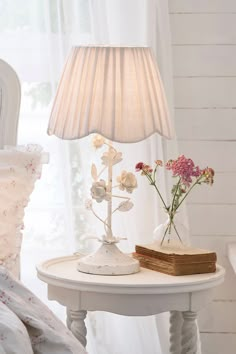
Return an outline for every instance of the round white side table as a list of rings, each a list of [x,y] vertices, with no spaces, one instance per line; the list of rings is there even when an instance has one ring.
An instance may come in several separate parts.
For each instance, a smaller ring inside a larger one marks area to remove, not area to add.
[[[224,281],[224,269],[218,265],[215,273],[183,276],[172,276],[142,268],[139,273],[121,276],[101,276],[82,273],[77,271],[76,267],[79,255],[51,259],[37,266],[38,277],[48,285],[48,300],[54,300],[67,307],[67,325],[82,344],[86,347],[86,328],[84,320],[88,311],[105,311],[130,316],[143,316],[154,315],[163,312],[170,311],[170,354],[197,354],[198,336],[196,322],[197,312],[211,301],[213,297],[212,289]]]

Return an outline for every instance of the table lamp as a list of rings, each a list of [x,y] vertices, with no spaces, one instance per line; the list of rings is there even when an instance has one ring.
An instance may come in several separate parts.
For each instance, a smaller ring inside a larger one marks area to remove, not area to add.
[[[88,46],[84,47],[73,47],[66,63],[57,91],[50,118],[48,130],[49,135],[53,134],[62,139],[70,140],[79,139],[93,133],[97,133],[114,142],[129,143],[141,141],[155,132],[168,138],[172,137],[172,128],[166,99],[156,60],[150,48],[146,47],[120,47],[98,46]],[[83,257],[78,261],[78,270],[85,273],[109,275],[131,274],[139,271],[139,264],[136,260],[120,251],[116,244],[119,240],[113,235],[111,225],[112,213],[111,209],[112,197],[107,202],[107,221],[108,225],[106,234],[99,249],[90,255]],[[112,166],[108,166],[108,182],[112,182]]]

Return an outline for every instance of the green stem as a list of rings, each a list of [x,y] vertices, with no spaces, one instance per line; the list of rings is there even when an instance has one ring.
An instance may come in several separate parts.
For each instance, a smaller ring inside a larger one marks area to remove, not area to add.
[[[180,177],[176,187],[175,193],[173,197],[171,208],[171,211],[170,211],[172,215],[174,206],[175,202],[174,204],[175,200],[175,199],[178,189],[179,186],[181,181],[181,179]]]
[[[178,237],[180,242],[183,244],[183,242],[179,234],[175,224],[173,220],[172,218],[166,228],[164,235],[161,241],[161,245],[162,245],[166,236],[168,229],[171,233],[171,225],[173,225],[175,231]]]
[[[166,210],[168,211],[168,208],[164,200],[161,195],[161,194],[158,189],[155,182],[153,181],[152,185],[153,185],[157,192]]]
[[[156,166],[153,173],[153,181],[157,180],[156,179],[156,175],[157,167],[158,167],[156,164]]]
[[[169,224],[166,229],[163,237],[161,241],[161,247],[163,243],[167,233],[169,226]]]
[[[153,184],[153,180],[154,181],[150,175],[151,174],[147,173],[144,169],[143,172],[151,184]]]
[[[193,189],[196,184],[198,184],[202,177],[202,174],[191,187],[180,202],[178,206],[175,211],[177,211],[177,210],[186,198],[192,189]]]
[[[172,221],[173,226],[178,237],[181,243],[183,243],[181,238],[178,232],[174,222]]]
[[[149,181],[151,185],[153,185],[157,192],[163,204],[165,209],[166,209],[167,212],[168,210],[168,208],[164,200],[161,195],[161,192],[160,194],[158,187],[157,189],[156,183],[154,178],[152,178],[152,176],[143,170],[144,175],[146,176]]]

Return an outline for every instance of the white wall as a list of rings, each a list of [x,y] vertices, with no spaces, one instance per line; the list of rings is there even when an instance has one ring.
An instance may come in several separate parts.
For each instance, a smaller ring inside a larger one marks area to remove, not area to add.
[[[218,262],[226,268],[226,282],[216,290],[214,302],[205,310],[201,311],[199,323],[202,341],[202,354],[236,354],[236,278],[226,256],[226,246],[229,241],[236,241],[236,0],[169,0],[173,49],[176,127],[180,148],[180,152],[191,158],[202,167],[211,166],[216,170],[215,183],[213,187],[203,186],[193,192],[188,204],[191,231],[194,245],[215,250],[218,256]]]

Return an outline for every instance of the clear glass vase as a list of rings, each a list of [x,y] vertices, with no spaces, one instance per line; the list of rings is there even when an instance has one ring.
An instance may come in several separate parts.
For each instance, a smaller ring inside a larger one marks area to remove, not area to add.
[[[181,221],[179,217],[175,216],[172,220],[169,216],[166,221],[162,224],[158,225],[154,231],[154,242],[160,247],[164,248],[179,249],[183,249],[189,246],[189,231],[185,225]]]

